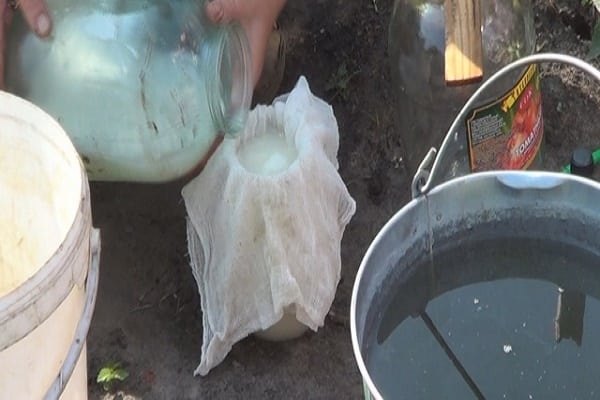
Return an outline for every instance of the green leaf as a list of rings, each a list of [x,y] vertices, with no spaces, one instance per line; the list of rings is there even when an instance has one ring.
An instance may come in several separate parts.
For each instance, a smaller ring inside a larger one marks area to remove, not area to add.
[[[120,363],[112,363],[105,366],[105,367],[101,368],[97,376],[97,383],[102,383],[109,384],[115,380],[124,381],[129,375],[125,369],[121,368]]]
[[[97,376],[97,383],[110,382],[113,378],[112,379],[113,373],[113,369],[109,367],[103,367],[99,372]]]
[[[587,55],[587,60],[591,60],[599,56],[600,56],[600,22],[597,22],[593,30],[591,41],[590,48]],[[594,0],[594,2],[599,1],[600,1],[600,0]]]
[[[117,380],[124,381],[129,375],[129,373],[125,370],[121,368],[117,368],[119,369],[114,370],[114,379],[119,379]]]

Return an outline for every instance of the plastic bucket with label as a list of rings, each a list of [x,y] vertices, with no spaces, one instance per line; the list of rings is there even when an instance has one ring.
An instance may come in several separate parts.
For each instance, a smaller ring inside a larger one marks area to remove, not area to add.
[[[60,125],[39,108],[16,96],[0,92],[0,333],[0,397],[8,399],[87,399],[86,337],[93,313],[97,289],[100,246],[99,233],[92,225],[89,184],[78,154]]]

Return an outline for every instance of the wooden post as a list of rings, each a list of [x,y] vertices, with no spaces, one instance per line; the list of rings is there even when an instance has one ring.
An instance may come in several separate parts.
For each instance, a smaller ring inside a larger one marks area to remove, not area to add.
[[[444,4],[445,12],[445,36],[446,40],[445,53],[445,80],[448,85],[457,85],[479,81],[483,76],[483,58],[480,4],[480,0],[445,0]]]

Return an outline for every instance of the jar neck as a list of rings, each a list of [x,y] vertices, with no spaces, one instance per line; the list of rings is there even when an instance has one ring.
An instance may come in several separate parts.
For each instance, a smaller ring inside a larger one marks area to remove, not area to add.
[[[207,38],[210,45],[204,46],[207,70],[205,75],[207,100],[211,117],[217,130],[229,136],[234,136],[241,131],[245,124],[250,107],[252,96],[252,83],[250,51],[248,41],[241,27],[236,23],[218,28],[212,27],[208,29]]]

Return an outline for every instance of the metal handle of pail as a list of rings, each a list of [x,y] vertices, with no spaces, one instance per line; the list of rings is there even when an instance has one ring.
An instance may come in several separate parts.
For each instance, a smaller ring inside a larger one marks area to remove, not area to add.
[[[44,396],[44,400],[58,400],[64,390],[72,375],[76,365],[84,348],[89,330],[95,306],[99,277],[100,252],[101,244],[100,233],[98,229],[92,229],[90,239],[90,267],[87,278],[86,285],[86,295],[85,306],[75,332],[75,336],[60,370],[57,376]]]
[[[473,94],[465,104],[453,122],[445,137],[438,152],[432,147],[421,163],[413,179],[411,188],[413,198],[425,194],[442,181],[444,170],[443,166],[448,164],[444,157],[452,157],[452,152],[448,150],[452,147],[454,142],[453,137],[458,134],[460,125],[470,111],[478,100],[482,93],[486,90],[504,75],[515,70],[525,67],[532,64],[545,63],[558,63],[570,65],[580,69],[589,74],[600,83],[600,71],[590,64],[579,58],[563,54],[549,52],[536,54],[524,57],[505,66],[488,78]]]

